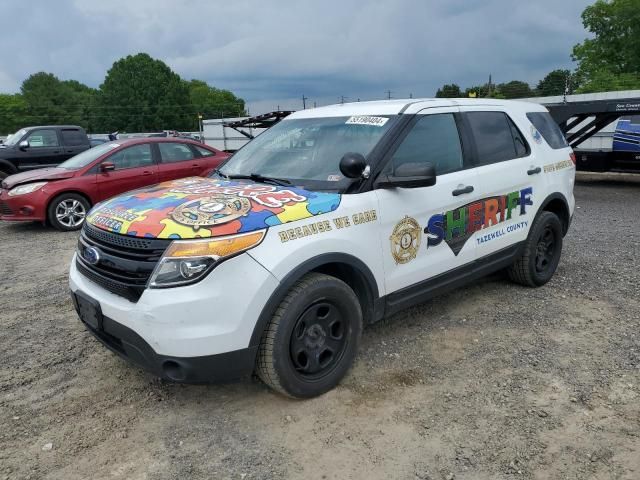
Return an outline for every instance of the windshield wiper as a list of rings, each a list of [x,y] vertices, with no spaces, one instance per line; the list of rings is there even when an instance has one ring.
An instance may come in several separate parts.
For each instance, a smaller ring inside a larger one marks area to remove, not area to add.
[[[229,179],[247,179],[259,182],[270,183],[281,186],[287,186],[292,184],[290,180],[280,178],[265,176],[260,174],[252,173],[248,175],[238,174],[225,175],[221,172],[218,172],[220,175]]]

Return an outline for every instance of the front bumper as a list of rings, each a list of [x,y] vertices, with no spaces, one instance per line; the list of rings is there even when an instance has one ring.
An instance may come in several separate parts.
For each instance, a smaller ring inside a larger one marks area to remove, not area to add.
[[[197,383],[223,382],[250,375],[254,369],[257,346],[219,354],[195,357],[175,357],[157,354],[146,341],[133,330],[122,325],[107,317],[100,315],[100,323],[98,328],[83,321],[84,325],[91,334],[110,350],[122,358],[138,366],[159,377],[176,382]],[[81,319],[77,298],[84,295],[79,292],[71,295],[75,308]]]
[[[43,194],[39,191],[28,194],[15,196],[9,196],[7,190],[0,190],[0,220],[11,221],[44,221],[46,218],[46,198],[43,198]]]
[[[70,286],[77,310],[79,297],[95,305],[99,312],[100,321],[83,322],[92,334],[110,349],[127,360],[161,377],[176,381],[195,383],[227,380],[247,375],[253,371],[257,345],[251,345],[251,337],[261,311],[278,284],[278,280],[247,254],[225,261],[198,284],[168,289],[146,289],[136,304],[102,288],[79,273],[75,265],[75,256],[71,263]]]

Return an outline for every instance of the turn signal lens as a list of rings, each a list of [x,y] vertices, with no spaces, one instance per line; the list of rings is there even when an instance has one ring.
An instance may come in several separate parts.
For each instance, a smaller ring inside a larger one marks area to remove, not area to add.
[[[259,244],[265,236],[265,230],[255,232],[217,239],[208,239],[184,241],[174,241],[167,249],[164,254],[164,258],[206,257],[223,258],[249,249]]]
[[[570,159],[575,167],[576,164],[576,156],[574,152],[571,152],[570,155]]]
[[[173,242],[167,249],[151,276],[149,286],[153,288],[162,288],[182,286],[198,282],[214,269],[219,260],[247,250],[259,244],[265,236],[265,230],[221,238],[178,241]]]

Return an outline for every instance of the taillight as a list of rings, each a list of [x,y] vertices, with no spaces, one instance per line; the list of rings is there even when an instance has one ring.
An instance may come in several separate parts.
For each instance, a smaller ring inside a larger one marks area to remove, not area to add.
[[[574,165],[575,167],[576,165],[576,156],[574,152],[571,152],[570,154],[570,158],[572,162]]]

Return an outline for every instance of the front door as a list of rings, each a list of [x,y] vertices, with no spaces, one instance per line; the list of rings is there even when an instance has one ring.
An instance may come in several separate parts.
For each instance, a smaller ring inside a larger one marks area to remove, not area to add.
[[[29,147],[16,151],[19,158],[18,167],[21,170],[28,170],[53,166],[57,165],[63,161],[63,149],[55,129],[37,129],[30,132],[28,136],[23,140],[29,141]]]
[[[158,183],[158,169],[157,165],[154,161],[150,144],[138,144],[120,150],[105,159],[102,163],[108,162],[114,165],[115,169],[111,171],[98,171],[97,176],[98,191],[100,196],[99,201],[110,198],[117,195],[131,190]]]
[[[457,108],[429,108],[418,113],[408,133],[392,151],[382,172],[392,173],[394,168],[406,163],[430,163],[435,166],[437,177],[436,184],[430,187],[377,189],[381,226],[386,288],[387,294],[412,286],[458,267],[472,263],[475,259],[475,242],[469,241],[467,216],[465,206],[476,198],[475,192],[465,189],[470,177],[464,169],[467,164],[458,127],[460,119]]]

